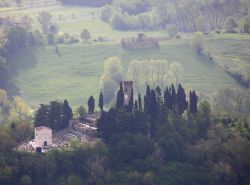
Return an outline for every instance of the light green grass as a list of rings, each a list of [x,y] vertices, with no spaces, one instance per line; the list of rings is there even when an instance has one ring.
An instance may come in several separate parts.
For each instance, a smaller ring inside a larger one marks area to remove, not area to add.
[[[238,69],[243,73],[247,73],[250,74],[250,35],[248,34],[222,34],[220,35],[214,35],[209,37],[211,38],[207,40],[207,46],[209,50],[216,60],[217,62],[223,66],[227,66]]]
[[[68,99],[72,106],[76,106],[85,103],[89,96],[94,95],[97,99],[99,92],[99,80],[103,70],[103,64],[104,60],[111,56],[118,56],[122,61],[125,71],[127,70],[129,63],[132,59],[166,59],[171,62],[176,61],[180,62],[184,66],[184,70],[181,81],[187,89],[194,89],[205,94],[213,94],[220,88],[232,86],[237,86],[234,80],[223,71],[222,69],[200,56],[197,56],[183,40],[174,40],[163,43],[160,50],[138,51],[125,51],[117,44],[103,45],[105,44],[91,45],[86,45],[81,43],[70,45],[62,45],[58,47],[63,56],[58,57],[54,51],[54,47],[36,48],[25,48],[14,54],[11,60],[14,61],[18,60],[20,66],[16,66],[22,68],[14,78],[14,82],[20,90],[20,93],[30,105],[34,106],[54,100],[59,100]],[[15,73],[15,68],[12,72]]]
[[[11,60],[16,61],[21,65],[15,67],[21,69],[17,75],[14,68],[11,73],[15,74],[13,78],[17,87],[19,88],[21,94],[30,105],[34,106],[54,100],[59,100],[68,99],[74,107],[83,103],[86,103],[86,99],[91,95],[98,96],[99,90],[99,80],[103,70],[103,63],[105,59],[112,56],[116,56],[120,57],[123,63],[126,72],[129,62],[134,59],[166,59],[171,62],[175,61],[179,62],[184,66],[184,70],[181,81],[187,89],[194,89],[206,95],[213,95],[220,89],[227,87],[239,87],[235,81],[224,72],[222,68],[214,64],[203,57],[196,55],[194,51],[186,44],[192,36],[192,34],[182,34],[183,39],[167,41],[161,44],[161,50],[133,51],[125,51],[121,49],[119,44],[121,38],[136,36],[139,31],[121,31],[113,30],[110,25],[101,21],[97,18],[92,16],[92,12],[98,13],[100,9],[82,7],[57,5],[53,6],[29,8],[28,9],[8,11],[0,14],[12,16],[17,18],[27,14],[33,18],[33,26],[38,29],[37,16],[39,11],[49,11],[53,16],[53,22],[58,23],[61,32],[67,32],[71,34],[79,34],[84,28],[88,29],[93,37],[103,36],[112,39],[113,42],[88,45],[81,43],[70,45],[60,45],[59,49],[63,56],[58,57],[54,47],[50,46],[43,48],[26,48],[22,49],[17,53],[13,54]],[[205,37],[209,43],[215,42],[214,50],[219,51],[224,45],[223,40],[231,39],[249,42],[249,36],[236,34],[223,34],[219,35],[211,34]],[[232,49],[235,59],[241,60],[241,52],[235,47]],[[165,33],[161,31],[152,31],[145,34],[149,36],[161,36]],[[217,56],[227,56],[222,53],[219,52]],[[59,15],[63,15],[63,20],[59,20]],[[76,18],[71,18],[73,13]],[[227,47],[224,52],[228,52]]]

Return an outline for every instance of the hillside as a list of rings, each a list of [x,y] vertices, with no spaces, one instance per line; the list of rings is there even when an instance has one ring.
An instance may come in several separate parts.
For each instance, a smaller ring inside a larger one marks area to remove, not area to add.
[[[16,68],[22,68],[17,75],[13,77],[15,83],[20,90],[20,94],[27,100],[30,105],[36,106],[42,103],[57,99],[62,99],[67,98],[73,106],[79,105],[79,102],[85,102],[89,95],[93,94],[97,97],[100,88],[99,79],[103,72],[103,64],[104,60],[111,56],[118,56],[121,60],[123,64],[125,73],[127,71],[129,62],[134,59],[166,59],[172,62],[177,61],[183,65],[184,70],[180,80],[185,86],[188,89],[194,88],[198,91],[207,95],[215,94],[217,90],[224,88],[222,87],[238,86],[232,78],[228,75],[219,67],[201,56],[196,55],[184,40],[174,40],[163,43],[160,50],[140,51],[126,51],[122,49],[116,44],[98,44],[88,45],[80,43],[71,45],[60,45],[59,49],[62,54],[60,58],[55,52],[55,48],[51,46],[43,48],[25,48],[16,53],[11,57],[11,61],[19,60],[19,66]],[[13,74],[15,74],[15,70],[12,70]]]

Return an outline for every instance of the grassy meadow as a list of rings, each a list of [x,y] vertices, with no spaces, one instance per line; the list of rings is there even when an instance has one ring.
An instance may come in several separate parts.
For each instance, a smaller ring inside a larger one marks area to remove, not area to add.
[[[55,51],[55,46],[35,47],[24,48],[13,54],[10,60],[14,61],[18,61],[19,65],[11,70],[14,82],[18,89],[18,93],[32,106],[35,107],[42,103],[47,103],[52,100],[59,100],[68,99],[72,106],[75,107],[86,102],[87,98],[93,94],[97,99],[100,89],[99,81],[103,71],[103,65],[106,58],[113,56],[118,56],[122,62],[126,74],[130,60],[137,59],[166,59],[170,62],[176,61],[182,64],[184,69],[180,82],[183,83],[186,89],[194,89],[200,92],[204,96],[208,96],[216,94],[218,90],[227,87],[240,87],[235,80],[231,77],[218,65],[197,54],[189,47],[188,43],[191,36],[190,34],[182,34],[182,39],[178,39],[162,42],[160,50],[132,51],[126,51],[120,48],[120,39],[137,35],[138,31],[121,31],[113,30],[111,26],[98,19],[100,9],[95,8],[68,6],[63,6],[58,3],[57,5],[25,8],[20,10],[16,9],[9,11],[0,11],[0,15],[7,15],[11,17],[19,17],[25,15],[32,17],[33,21],[33,27],[41,29],[37,21],[37,16],[39,11],[48,11],[53,15],[53,20],[59,27],[59,32],[74,34],[78,34],[85,28],[89,30],[93,39],[100,36],[110,38],[110,42],[89,44],[81,43],[66,45],[58,45],[61,55],[62,56],[58,56]],[[209,49],[218,57],[228,57],[227,59],[235,57],[234,61],[246,57],[245,61],[249,61],[248,48],[246,47],[244,57],[241,51],[234,47],[238,47],[237,42],[244,42],[249,45],[250,41],[250,37],[245,35],[233,34],[235,35],[225,34],[218,35],[212,34],[207,37]],[[229,41],[234,46],[231,53],[225,54],[229,46],[225,45],[228,38],[234,38]],[[145,34],[149,36],[161,36],[165,33],[161,31],[152,31]],[[249,62],[244,62],[244,65],[249,66]]]
[[[61,100],[67,98],[74,107],[82,103],[86,103],[86,99],[91,95],[98,97],[100,87],[99,80],[103,72],[103,68],[104,60],[111,56],[117,56],[121,59],[126,73],[130,61],[134,59],[166,59],[171,62],[176,61],[182,64],[184,68],[184,72],[180,80],[187,89],[195,89],[201,93],[208,95],[214,94],[221,88],[226,87],[237,86],[234,80],[224,72],[221,68],[204,58],[195,54],[192,49],[188,46],[184,40],[173,40],[162,43],[160,50],[140,51],[126,51],[120,48],[120,44],[98,44],[88,45],[81,43],[70,45],[60,45],[59,49],[62,54],[60,58],[55,52],[55,48],[51,46],[42,48],[25,48],[14,54],[11,60],[19,60],[20,64],[17,68],[21,69],[14,77],[14,81],[19,89],[20,93],[31,106],[36,106],[42,103],[46,103],[52,100]],[[15,74],[15,68],[12,73]]]

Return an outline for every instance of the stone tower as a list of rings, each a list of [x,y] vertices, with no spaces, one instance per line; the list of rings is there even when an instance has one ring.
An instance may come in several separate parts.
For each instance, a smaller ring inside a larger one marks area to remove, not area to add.
[[[124,81],[123,84],[124,98],[124,105],[128,105],[129,103],[130,98],[132,93],[133,85],[133,81]]]

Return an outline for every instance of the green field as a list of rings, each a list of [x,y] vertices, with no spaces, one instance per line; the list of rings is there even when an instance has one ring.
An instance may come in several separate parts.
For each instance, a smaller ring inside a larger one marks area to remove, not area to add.
[[[20,94],[30,105],[35,107],[41,103],[47,103],[53,100],[59,100],[68,99],[74,107],[83,103],[86,103],[86,99],[91,95],[98,96],[100,89],[99,80],[103,72],[103,63],[108,57],[117,56],[121,59],[126,73],[130,61],[134,59],[166,59],[170,62],[177,61],[183,65],[184,71],[180,81],[183,83],[186,89],[194,89],[200,92],[202,97],[205,97],[216,94],[218,90],[227,87],[239,87],[238,83],[224,71],[222,67],[208,60],[204,57],[197,55],[187,44],[192,36],[191,34],[182,34],[182,39],[168,41],[162,42],[160,50],[134,51],[125,51],[120,48],[120,39],[137,35],[138,31],[133,31],[123,32],[112,29],[109,24],[103,22],[98,19],[99,9],[93,8],[69,6],[63,6],[59,4],[50,6],[33,7],[0,12],[0,15],[6,15],[17,18],[23,15],[28,15],[33,18],[33,28],[40,28],[36,18],[39,11],[49,11],[53,16],[53,20],[59,27],[59,32],[74,34],[79,34],[83,29],[87,28],[90,32],[93,38],[100,36],[109,38],[112,42],[88,44],[80,43],[68,45],[59,45],[61,57],[56,54],[54,46],[22,48],[9,59],[13,61],[18,61],[19,65],[12,69],[12,74],[15,84],[18,88]],[[223,34],[219,35],[211,34],[207,38],[208,46],[214,56],[220,61],[223,57],[239,59],[240,61],[243,55],[236,47],[238,41],[249,44],[249,35],[229,34]],[[149,36],[161,36],[165,33],[161,31],[152,31],[145,34]],[[245,61],[249,61],[248,48],[245,46],[244,53]],[[235,47],[225,45],[225,41],[229,40]],[[226,50],[232,52],[225,55]],[[63,20],[59,19],[59,15],[63,17]],[[249,64],[245,62],[245,67]],[[74,19],[71,15],[74,14]]]
[[[223,66],[228,66],[231,68],[236,69],[244,73],[250,77],[250,38],[249,34],[221,34],[223,35],[212,36],[208,39],[207,44],[209,50],[213,56],[216,62]]]
[[[91,95],[97,97],[100,88],[99,81],[103,71],[103,64],[104,60],[111,56],[118,56],[122,61],[125,71],[127,70],[129,62],[133,59],[166,59],[171,62],[176,61],[183,65],[184,70],[181,81],[187,89],[194,89],[206,95],[214,94],[218,90],[224,87],[228,87],[237,86],[234,80],[229,76],[219,67],[201,56],[197,56],[184,40],[173,40],[162,43],[160,50],[140,51],[125,51],[120,48],[119,44],[101,44],[87,45],[82,43],[70,45],[60,45],[59,49],[62,54],[60,58],[55,52],[55,47],[35,48],[25,48],[14,54],[11,60],[19,60],[20,66],[16,66],[21,69],[14,78],[15,83],[19,89],[22,96],[31,106],[36,106],[42,103],[47,103],[52,100],[61,100],[67,98],[74,107],[86,102],[86,99]],[[12,73],[15,74],[15,68]]]

